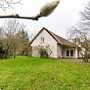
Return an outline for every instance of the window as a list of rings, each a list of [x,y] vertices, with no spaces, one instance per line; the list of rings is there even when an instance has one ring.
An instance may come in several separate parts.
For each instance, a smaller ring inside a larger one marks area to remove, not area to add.
[[[70,56],[73,56],[73,50],[70,50]]]
[[[69,50],[66,51],[66,56],[69,56]]]
[[[68,56],[73,57],[74,53],[74,51],[72,50],[66,50],[66,56]]]
[[[41,42],[44,43],[44,37],[41,37]]]
[[[44,36],[42,39],[42,40],[44,44]]]

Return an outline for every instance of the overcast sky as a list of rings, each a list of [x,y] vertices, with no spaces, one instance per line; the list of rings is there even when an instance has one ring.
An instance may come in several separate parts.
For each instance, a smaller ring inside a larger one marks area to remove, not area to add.
[[[53,13],[47,17],[40,18],[39,21],[26,20],[22,20],[27,26],[27,30],[29,33],[30,35],[30,32],[35,32],[37,33],[42,27],[46,27],[48,30],[52,31],[57,34],[63,37],[65,37],[68,29],[69,28],[73,25],[77,23],[79,21],[80,17],[80,11],[84,9],[83,8],[87,2],[89,0],[60,0],[60,3]],[[9,10],[11,13],[15,13],[16,12],[20,14],[20,15],[27,16],[32,16],[37,14],[42,6],[46,3],[54,0],[22,0],[21,5],[17,5],[15,9],[14,11],[13,9],[13,11],[9,9],[6,13],[5,11],[6,14]]]

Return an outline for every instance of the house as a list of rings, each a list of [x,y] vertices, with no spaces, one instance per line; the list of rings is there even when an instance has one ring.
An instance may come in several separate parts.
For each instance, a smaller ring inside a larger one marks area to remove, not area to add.
[[[43,56],[44,57],[59,58],[79,58],[79,48],[74,45],[76,44],[74,44],[71,42],[70,42],[67,40],[57,35],[50,31],[45,28],[42,28],[34,38],[31,42],[30,44],[31,46],[32,52],[32,56],[37,57]]]

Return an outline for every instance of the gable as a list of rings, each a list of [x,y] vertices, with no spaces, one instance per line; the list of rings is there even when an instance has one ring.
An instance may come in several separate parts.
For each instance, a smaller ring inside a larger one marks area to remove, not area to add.
[[[52,36],[51,34],[50,36],[50,34],[44,27],[36,36],[32,41],[31,44],[31,46],[37,46],[41,44],[42,42],[42,37],[44,40],[43,44],[46,45],[47,44],[48,45],[53,44],[51,45],[56,44],[57,44],[57,42]]]

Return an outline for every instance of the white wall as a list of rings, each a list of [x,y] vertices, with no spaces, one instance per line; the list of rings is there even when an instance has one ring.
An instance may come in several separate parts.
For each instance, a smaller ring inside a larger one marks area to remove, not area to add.
[[[78,56],[79,52],[78,54],[78,50],[79,49],[75,48],[75,57],[77,60]]]
[[[64,56],[62,55],[63,49],[61,45],[57,45],[57,48],[58,58],[62,58]]]
[[[33,42],[31,45],[32,47],[32,56],[40,56],[39,53],[39,51],[35,49],[35,51],[33,47],[37,47],[41,45],[44,46],[50,45],[49,46],[52,51],[52,55],[51,53],[50,57],[57,58],[57,43],[49,33],[45,30],[43,30],[39,35]],[[41,43],[41,37],[44,37],[44,43]]]

